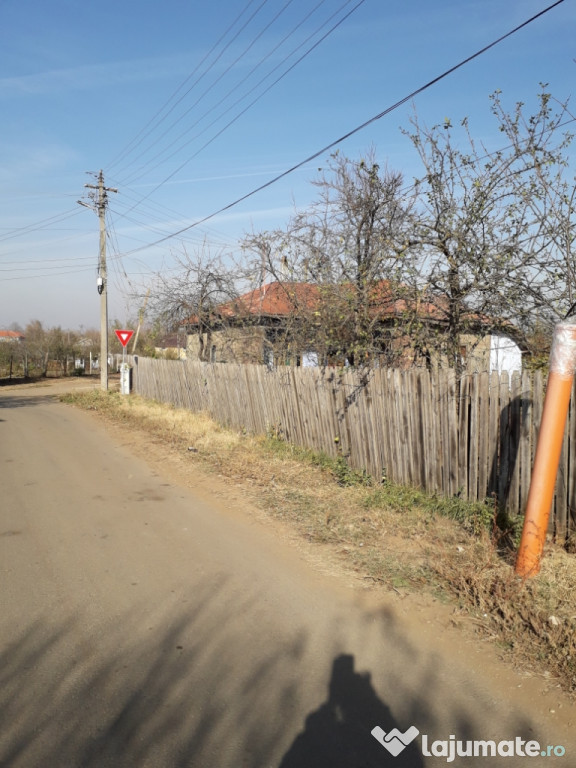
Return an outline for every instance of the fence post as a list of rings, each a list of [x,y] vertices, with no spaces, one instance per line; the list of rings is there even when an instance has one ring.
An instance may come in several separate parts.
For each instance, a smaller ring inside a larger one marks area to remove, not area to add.
[[[539,572],[553,497],[576,364],[576,324],[564,322],[557,325],[555,329],[550,357],[550,369],[534,463],[521,541],[519,547],[515,569],[516,573],[523,577],[531,577]]]

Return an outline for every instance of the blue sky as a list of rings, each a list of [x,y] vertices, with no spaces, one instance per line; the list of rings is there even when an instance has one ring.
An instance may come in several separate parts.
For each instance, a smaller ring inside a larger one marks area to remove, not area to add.
[[[110,196],[108,257],[110,316],[125,324],[139,308],[128,296],[143,291],[155,272],[171,270],[177,253],[208,247],[213,253],[238,251],[237,243],[246,233],[284,226],[296,206],[306,206],[317,192],[310,183],[327,158],[322,157],[206,223],[152,248],[147,246],[223,208],[324,147],[553,3],[530,0],[319,0],[212,0],[202,3],[168,0],[102,0],[98,3],[63,0],[0,0],[0,328],[38,318],[47,326],[99,327],[99,299],[96,289],[98,218],[76,200],[88,200],[84,184],[96,182],[88,173],[104,170],[106,184],[119,190]],[[414,109],[426,124],[469,117],[473,135],[497,147],[498,133],[489,111],[489,93],[501,88],[504,103],[512,107],[518,101],[534,104],[540,81],[561,101],[571,96],[576,78],[576,0],[566,0],[548,13],[401,108],[352,136],[338,147],[346,156],[357,157],[374,147],[379,161],[411,178],[418,173],[417,160],[408,140],[401,133]]]

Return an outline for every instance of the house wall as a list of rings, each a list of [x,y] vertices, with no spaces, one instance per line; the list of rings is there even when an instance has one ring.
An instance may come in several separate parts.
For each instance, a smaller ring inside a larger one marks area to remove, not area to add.
[[[276,365],[295,364],[314,367],[320,361],[317,354],[313,349],[303,352],[297,349],[292,355],[283,342],[276,350],[268,339],[266,326],[251,326],[244,328],[227,328],[213,333],[211,341],[212,348],[210,361],[221,363],[266,364],[271,361]],[[467,373],[478,373],[488,371],[522,371],[521,351],[512,340],[505,336],[489,335],[482,338],[471,334],[461,336],[461,353]],[[401,369],[406,369],[432,366],[434,370],[449,367],[445,355],[434,352],[430,361],[416,354],[410,336],[401,335],[389,339],[389,354],[381,357],[376,364],[380,367],[392,366]],[[199,338],[197,333],[189,333],[187,339],[186,358],[195,361],[199,360]],[[346,360],[330,360],[331,365],[344,365]]]
[[[510,338],[503,336],[492,335],[491,339],[490,366],[490,370],[500,373],[507,371],[507,372],[522,371],[522,352],[519,346]]]
[[[465,360],[467,373],[494,372],[502,373],[505,371],[509,373],[522,371],[522,353],[518,345],[509,337],[492,333],[479,340],[473,336],[467,336],[462,338],[463,345],[466,349]]]
[[[490,370],[490,336],[480,337],[471,335],[462,335],[460,339],[461,356],[464,362],[465,371],[471,373],[476,373],[485,372]]]
[[[260,364],[264,362],[265,349],[267,345],[265,328],[258,326],[245,328],[227,328],[220,331],[213,332],[211,339],[211,349],[210,361],[222,363],[230,362],[253,364]],[[198,333],[189,333],[187,337],[187,359],[197,361],[199,360],[200,348]]]
[[[180,359],[181,360],[187,359],[187,351],[182,347],[155,347],[155,352],[158,357],[164,357],[165,359],[176,360]]]

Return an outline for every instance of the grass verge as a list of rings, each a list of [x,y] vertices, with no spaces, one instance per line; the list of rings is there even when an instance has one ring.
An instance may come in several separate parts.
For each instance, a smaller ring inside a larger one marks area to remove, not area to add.
[[[268,513],[287,522],[309,541],[330,546],[347,567],[351,568],[362,578],[398,591],[424,590],[439,594],[455,603],[459,611],[474,618],[480,632],[495,639],[522,666],[555,679],[565,691],[576,692],[576,558],[559,547],[549,544],[539,577],[524,582],[513,575],[511,545],[517,532],[507,521],[501,521],[488,504],[471,504],[458,499],[445,499],[387,482],[375,486],[365,474],[352,471],[343,458],[335,460],[322,454],[292,446],[278,438],[274,431],[264,436],[254,436],[222,427],[205,414],[196,414],[141,398],[94,391],[67,394],[61,400],[97,412],[108,420],[141,430],[190,460],[250,490],[253,502]]]

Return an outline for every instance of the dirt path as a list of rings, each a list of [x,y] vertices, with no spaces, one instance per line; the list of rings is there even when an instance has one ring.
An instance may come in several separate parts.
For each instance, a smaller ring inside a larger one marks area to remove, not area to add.
[[[519,677],[498,661],[493,645],[479,644],[472,633],[454,627],[451,609],[421,599],[368,591],[315,547],[297,544],[288,530],[250,507],[242,490],[182,466],[163,446],[134,433],[101,424],[93,415],[61,404],[52,396],[62,385],[0,388],[0,574],[2,582],[0,621],[0,765],[15,768],[55,767],[252,768],[333,768],[359,766],[443,766],[453,740],[538,740],[543,747],[563,745],[565,758],[533,757],[529,765],[574,764],[576,749],[570,702],[540,679]],[[369,733],[377,724],[387,733],[415,726],[420,733],[396,758]],[[452,765],[525,765],[526,757],[457,757]],[[426,756],[423,735],[436,744],[436,755]]]

